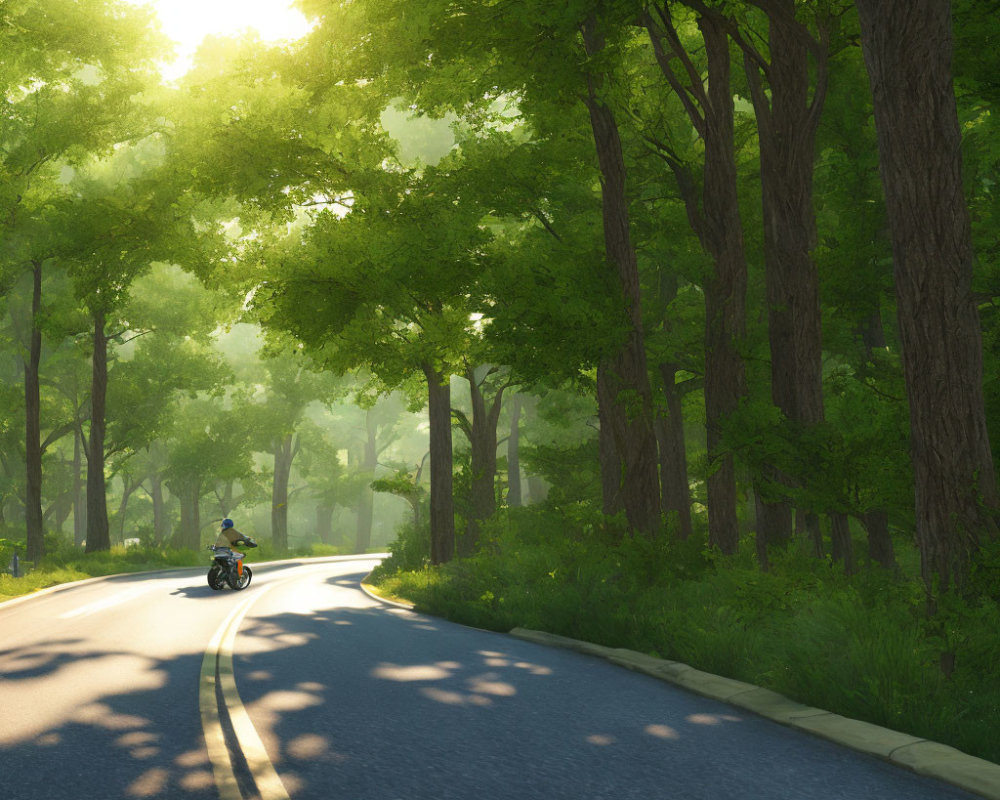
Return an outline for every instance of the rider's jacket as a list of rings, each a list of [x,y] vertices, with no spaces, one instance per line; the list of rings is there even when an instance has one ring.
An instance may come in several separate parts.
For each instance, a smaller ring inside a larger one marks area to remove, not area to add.
[[[234,527],[221,530],[215,545],[221,547],[233,547],[234,543],[244,538],[242,534]]]

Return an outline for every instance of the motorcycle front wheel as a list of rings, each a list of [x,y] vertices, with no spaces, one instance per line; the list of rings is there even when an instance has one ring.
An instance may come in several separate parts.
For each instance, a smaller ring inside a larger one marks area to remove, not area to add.
[[[223,569],[217,564],[211,567],[207,576],[208,585],[214,590],[220,590],[226,585],[226,578]]]
[[[240,590],[244,589],[250,584],[252,576],[252,571],[248,566],[243,567],[242,575],[238,574],[235,568],[229,571],[226,579],[230,587],[235,590]]]

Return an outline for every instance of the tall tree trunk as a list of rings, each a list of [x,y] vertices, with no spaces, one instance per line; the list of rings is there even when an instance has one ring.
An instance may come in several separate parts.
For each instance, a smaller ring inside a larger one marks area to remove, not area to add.
[[[290,473],[295,453],[294,442],[294,434],[288,433],[275,443],[274,454],[274,474],[272,490],[271,526],[272,544],[277,552],[285,552],[288,548],[288,493]]]
[[[893,544],[888,525],[888,515],[886,511],[878,509],[863,513],[858,517],[866,531],[868,539],[868,554],[871,559],[885,569],[894,569],[896,565]]]
[[[850,575],[854,574],[856,570],[852,539],[849,527],[849,519],[847,514],[839,512],[830,513],[831,525],[832,559],[843,563],[845,574]]]
[[[972,556],[979,550],[982,536],[997,537],[998,493],[984,410],[982,348],[978,313],[972,290],[972,255],[970,221],[962,185],[961,140],[951,73],[952,46],[950,0],[855,0],[860,15],[862,47],[872,89],[882,177],[891,232],[903,365],[910,410],[911,451],[915,480],[916,535],[921,555],[921,573],[930,595],[938,578],[941,591],[962,582]]]
[[[125,535],[125,520],[129,501],[133,493],[138,489],[140,484],[132,481],[125,477],[123,480],[123,491],[121,500],[119,506],[117,518],[118,526],[118,538],[120,543],[124,543]]]
[[[25,515],[27,539],[26,557],[29,562],[37,563],[45,554],[42,505],[42,457],[40,419],[40,396],[39,375],[42,339],[39,321],[42,285],[42,263],[36,260],[32,264],[32,286],[31,319],[29,330],[29,353],[24,365],[25,414],[26,424],[25,454],[26,458],[26,482]]]
[[[504,387],[499,388],[488,405],[478,374],[488,367],[482,367],[478,369],[467,368],[466,377],[469,382],[472,411],[472,419],[468,431],[471,449],[471,465],[472,479],[470,503],[471,508],[466,530],[457,543],[459,556],[470,557],[477,548],[483,522],[493,517],[496,511],[497,431]]]
[[[705,388],[708,449],[715,466],[707,481],[708,496],[709,542],[726,554],[736,553],[738,539],[735,468],[732,455],[723,451],[720,428],[724,419],[734,412],[747,392],[744,363],[736,345],[745,337],[747,271],[737,193],[734,135],[734,110],[730,82],[730,60],[726,34],[714,18],[701,17],[698,22],[705,42],[708,61],[708,104],[711,111],[705,114],[705,157],[703,207],[707,229],[707,244],[715,263],[715,273],[709,277],[705,290],[706,320],[706,365]]]
[[[707,480],[709,543],[728,555],[736,552],[739,537],[735,469],[732,455],[724,450],[721,433],[724,419],[735,411],[747,393],[745,367],[737,345],[745,338],[747,271],[737,187],[734,130],[734,104],[730,86],[731,66],[725,18],[708,8],[698,19],[707,58],[707,86],[680,41],[666,4],[661,4],[643,16],[661,71],[685,106],[691,121],[704,143],[704,162],[700,195],[688,169],[674,157],[667,157],[685,202],[687,214],[704,250],[713,259],[714,269],[704,281],[706,321],[705,346],[705,385],[706,423],[710,470]],[[674,57],[680,60],[691,80],[691,86],[683,86],[672,65]]]
[[[171,540],[175,547],[196,550],[200,549],[201,543],[200,507],[201,489],[200,483],[183,483],[175,487],[175,492],[180,502],[180,518],[179,527]]]
[[[428,385],[428,409],[430,456],[430,484],[431,563],[437,565],[452,560],[455,553],[455,532],[453,482],[453,463],[450,388],[449,378],[430,364],[424,364],[423,369]]]
[[[522,496],[522,488],[519,457],[520,424],[521,408],[522,403],[520,394],[515,392],[511,398],[510,411],[511,420],[510,425],[510,432],[507,444],[507,469],[508,483],[507,504],[509,508],[515,508],[523,505]]]
[[[329,545],[334,545],[333,526],[332,522],[333,518],[334,505],[331,503],[319,503],[316,507],[316,534],[322,543]]]
[[[162,478],[159,474],[155,473],[150,476],[151,490],[150,492],[153,506],[153,521],[154,539],[157,544],[162,544],[168,537],[167,522],[163,492],[163,483]]]
[[[364,553],[371,547],[374,498],[374,493],[369,484],[374,480],[378,457],[377,442],[377,419],[371,408],[366,413],[366,437],[363,449],[360,470],[366,477],[365,483],[361,490],[358,508],[355,547],[355,552]]]
[[[82,478],[82,466],[84,446],[82,429],[77,427],[74,437],[73,480],[73,509],[74,531],[74,544],[79,547],[84,545],[86,537],[86,506],[84,490],[84,482]]]
[[[588,92],[585,98],[590,117],[601,177],[603,224],[607,260],[616,271],[630,324],[625,343],[609,360],[606,378],[615,404],[623,407],[629,397],[629,411],[612,415],[614,438],[621,460],[622,470],[620,478],[621,496],[629,526],[633,530],[649,536],[655,535],[660,527],[660,509],[657,470],[657,446],[653,427],[652,400],[646,361],[637,257],[631,239],[624,157],[615,114],[599,95],[598,83],[604,81],[603,74],[588,77]],[[587,57],[599,56],[606,44],[592,17],[581,29]]]
[[[597,368],[596,387],[598,410],[598,435],[599,461],[602,496],[602,510],[605,515],[612,516],[624,510],[622,494],[622,460],[614,432],[616,428],[623,428],[624,422],[615,418],[624,415],[624,410],[617,402],[609,376],[611,369],[607,360],[602,359]],[[534,490],[531,494],[532,502],[536,500]]]
[[[106,492],[105,459],[106,403],[108,373],[107,368],[107,350],[108,342],[105,332],[105,316],[103,312],[94,312],[94,320],[92,371],[90,436],[87,451],[87,525],[86,552],[110,550],[110,539]]]
[[[657,419],[660,457],[662,504],[664,512],[677,515],[677,534],[680,539],[686,539],[693,533],[690,506],[690,491],[688,478],[681,397],[676,385],[677,365],[665,362],[659,365],[666,405],[666,415]]]
[[[810,254],[817,241],[813,196],[815,136],[825,98],[828,74],[826,42],[817,41],[795,17],[795,0],[776,0],[758,4],[768,13],[770,63],[765,63],[759,52],[739,37],[744,53],[744,64],[758,125],[761,165],[765,271],[773,401],[789,421],[809,426],[823,421],[821,325],[818,272]],[[779,500],[761,507],[767,540],[782,542],[792,538],[793,520],[788,502]],[[794,481],[794,477],[784,476],[773,470],[765,477],[773,486]],[[810,81],[810,49],[815,57],[815,82]],[[764,88],[759,71],[766,69],[768,91]]]

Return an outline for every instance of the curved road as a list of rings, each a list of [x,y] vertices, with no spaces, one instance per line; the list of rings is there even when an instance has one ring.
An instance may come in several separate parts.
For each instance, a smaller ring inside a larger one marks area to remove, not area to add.
[[[358,586],[376,560],[371,557],[261,564],[249,590],[213,592],[205,584],[204,569],[108,578],[0,606],[0,796],[8,800],[107,798],[355,800],[522,798],[612,798],[849,800],[959,800],[973,795],[597,659],[445,622],[372,600]]]

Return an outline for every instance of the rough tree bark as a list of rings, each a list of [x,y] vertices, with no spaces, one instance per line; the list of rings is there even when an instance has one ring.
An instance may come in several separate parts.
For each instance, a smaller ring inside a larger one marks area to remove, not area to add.
[[[997,486],[984,413],[982,347],[978,313],[972,290],[972,257],[970,221],[962,185],[961,139],[951,73],[951,6],[949,0],[855,0],[860,17],[862,47],[872,89],[882,180],[890,225],[904,373],[910,410],[911,454],[915,479],[916,534],[921,556],[921,573],[931,598],[938,579],[941,591],[961,582],[983,538],[997,536]]]
[[[830,513],[831,529],[832,559],[843,563],[845,574],[850,575],[854,574],[856,570],[853,546],[849,526],[849,519],[846,513],[838,512]]]
[[[609,359],[605,373],[609,394],[621,411],[611,414],[614,438],[622,466],[619,482],[622,501],[630,529],[649,536],[655,535],[660,527],[660,511],[657,469],[657,447],[653,424],[651,391],[647,371],[641,311],[641,297],[637,259],[631,238],[626,185],[626,171],[617,122],[613,112],[600,96],[598,85],[604,76],[589,76],[585,102],[589,112],[601,176],[602,204],[606,255],[609,263],[615,268],[624,299],[630,325],[625,344]],[[587,57],[594,57],[603,51],[605,43],[594,21],[591,17],[581,29]],[[624,409],[625,397],[631,398],[628,409]]]
[[[355,543],[355,553],[366,553],[371,545],[374,505],[374,493],[369,485],[374,478],[378,459],[377,434],[378,430],[377,418],[370,408],[366,413],[366,434],[359,471],[369,478],[362,488],[359,500],[358,507]]]
[[[813,196],[815,138],[826,94],[828,75],[828,45],[824,34],[817,40],[795,16],[795,0],[750,0],[769,16],[768,60],[732,26],[732,34],[744,52],[744,65],[757,120],[760,147],[766,293],[768,310],[768,330],[771,358],[772,400],[788,420],[805,425],[823,422],[821,322],[818,273],[811,255],[817,241]],[[787,500],[759,504],[759,533],[767,543],[780,544],[792,538],[794,517]],[[772,469],[766,478],[779,486],[794,481],[794,476],[784,476]],[[810,54],[816,69],[811,71]]]
[[[201,543],[200,507],[201,489],[200,483],[194,482],[186,482],[172,487],[180,502],[180,516],[179,527],[172,538],[172,542],[176,547],[194,550],[199,550]]]
[[[73,508],[74,530],[74,544],[79,547],[84,545],[86,537],[86,506],[82,468],[85,445],[82,431],[78,426],[74,435],[73,480]]]
[[[522,488],[519,458],[520,418],[521,414],[521,395],[515,392],[511,398],[510,413],[511,418],[509,435],[507,445],[507,466],[508,484],[507,503],[508,507],[513,508],[522,506]]]
[[[150,492],[153,508],[153,518],[154,540],[159,544],[165,542],[169,535],[163,489],[163,480],[159,474],[154,473],[150,477]]]
[[[607,360],[602,360],[598,365],[596,379],[596,389],[598,409],[598,435],[599,461],[602,496],[602,510],[605,515],[612,516],[624,510],[622,494],[622,458],[616,440],[614,430],[624,426],[624,421],[615,419],[625,413],[617,402],[609,376],[610,366]],[[532,502],[537,498],[532,490]]]
[[[736,552],[739,534],[736,509],[737,495],[733,456],[722,449],[721,432],[722,421],[735,410],[747,392],[745,368],[737,343],[745,338],[747,271],[737,188],[734,134],[734,103],[730,86],[731,68],[728,37],[724,17],[709,9],[697,18],[707,57],[707,85],[681,42],[671,18],[669,7],[661,3],[643,14],[643,23],[649,34],[661,72],[685,106],[694,127],[704,143],[704,162],[700,198],[686,166],[668,158],[683,196],[689,220],[703,247],[713,260],[714,270],[704,281],[706,320],[705,347],[705,393],[707,438],[711,466],[707,483],[709,530],[709,543],[728,555]],[[672,61],[676,58],[683,66],[689,86],[674,72]]]
[[[690,488],[688,478],[681,399],[676,383],[677,364],[661,363],[659,369],[663,383],[663,391],[666,404],[666,414],[657,419],[659,448],[660,453],[662,505],[664,512],[677,514],[677,531],[678,539],[687,539],[692,532]]]
[[[27,538],[26,557],[29,562],[37,563],[45,554],[42,504],[42,456],[40,414],[40,392],[39,375],[42,339],[39,319],[42,285],[42,263],[36,260],[32,264],[32,293],[28,356],[24,364],[24,379],[26,434],[25,445],[26,475],[25,517]]]
[[[470,504],[471,509],[465,532],[457,542],[458,554],[463,557],[471,556],[477,547],[483,522],[491,518],[496,513],[497,429],[506,384],[499,387],[489,402],[482,388],[483,380],[494,370],[487,368],[466,367],[466,378],[469,382],[472,411],[472,419],[463,421],[460,425],[470,441],[472,478]],[[487,376],[479,377],[485,368]]]
[[[453,482],[453,461],[450,392],[449,378],[431,364],[425,363],[422,367],[428,385],[428,408],[430,459],[430,484],[431,563],[437,565],[452,560],[455,553],[455,532]]]
[[[108,339],[105,332],[105,314],[101,311],[96,311],[93,318],[93,340],[90,435],[87,450],[87,521],[86,552],[110,550],[110,540],[106,493],[105,464],[106,404],[108,374],[107,369],[107,359]]]
[[[884,568],[891,569],[896,567],[893,544],[888,525],[888,513],[884,510],[871,510],[858,516],[867,533],[868,539],[868,552],[870,559]]]
[[[333,519],[334,505],[331,503],[319,503],[316,507],[316,534],[324,544],[330,545],[334,545]]]
[[[272,491],[271,527],[272,543],[277,552],[284,552],[288,547],[288,491],[290,474],[293,461],[298,449],[294,434],[288,433],[275,443],[274,452],[274,474]]]
[[[657,414],[655,425],[660,461],[661,506],[664,513],[676,515],[677,535],[682,541],[692,534],[691,503],[682,408],[682,395],[676,382],[679,366],[669,359],[661,362],[658,367],[665,410]],[[669,310],[670,304],[677,298],[678,282],[677,276],[664,269],[660,274],[659,303],[658,313],[662,320],[662,328],[667,335],[672,327]]]

